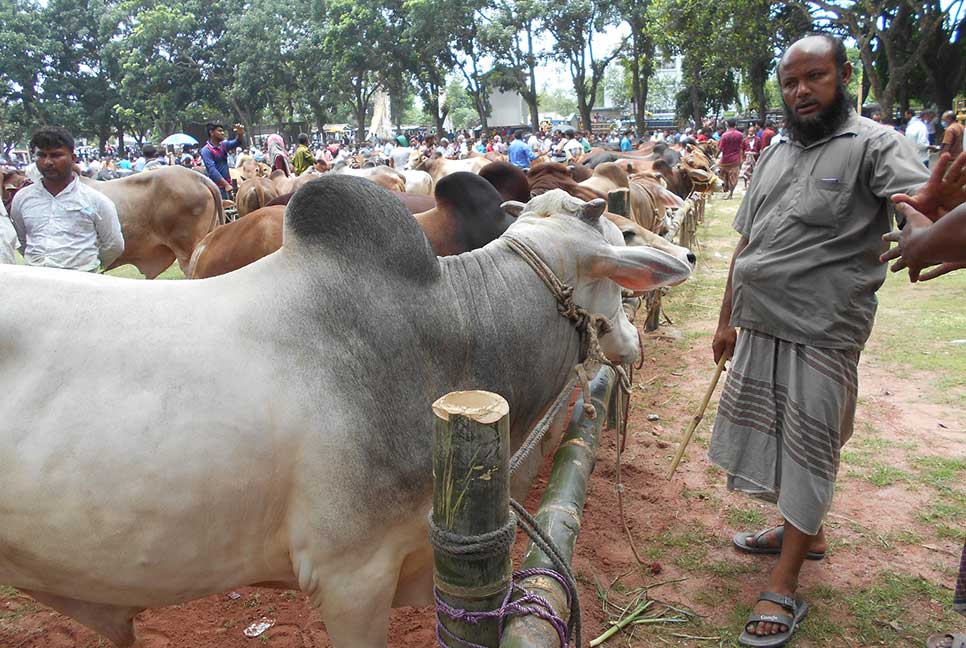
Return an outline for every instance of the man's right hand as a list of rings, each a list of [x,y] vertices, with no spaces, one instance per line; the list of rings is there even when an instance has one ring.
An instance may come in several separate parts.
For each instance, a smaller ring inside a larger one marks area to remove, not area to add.
[[[719,362],[722,356],[728,357],[732,356],[736,345],[737,335],[737,329],[734,327],[727,326],[725,327],[719,327],[716,331],[713,338],[712,345],[715,364]]]

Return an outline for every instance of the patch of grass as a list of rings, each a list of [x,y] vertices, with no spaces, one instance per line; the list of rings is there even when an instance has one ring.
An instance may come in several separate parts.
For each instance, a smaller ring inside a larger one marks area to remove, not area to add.
[[[874,485],[880,488],[892,485],[900,481],[909,481],[910,477],[909,473],[895,467],[879,463],[873,464],[865,478]]]
[[[870,462],[870,457],[868,453],[864,452],[860,452],[853,450],[842,450],[840,456],[841,463],[851,466],[857,466],[861,467],[868,466]]]
[[[899,636],[890,624],[895,623],[907,636],[924,637],[930,630],[936,628],[944,617],[952,618],[951,605],[952,594],[921,578],[887,571],[880,573],[872,585],[854,592],[845,597],[852,620],[852,628],[848,634],[863,644],[880,643],[884,645],[897,645]],[[931,601],[937,601],[943,611],[937,616],[930,611],[934,609]],[[917,614],[909,614],[914,605],[917,610],[925,608],[924,612]]]
[[[875,436],[864,436],[855,444],[863,449],[871,451],[880,451],[889,448],[896,447],[897,443],[895,441],[881,437]]]
[[[722,578],[730,578],[741,575],[748,574],[758,574],[762,573],[761,565],[753,562],[730,560],[714,561],[706,562],[702,569],[706,572]]]
[[[948,501],[939,501],[926,508],[917,511],[917,518],[925,523],[932,524],[944,523],[949,521],[966,519],[966,511],[962,505]]]
[[[132,265],[125,265],[106,273],[111,276],[134,279],[145,279],[136,267]],[[177,280],[184,279],[185,275],[181,270],[177,262],[176,262],[158,276],[157,279],[172,280]]]
[[[802,637],[820,645],[833,646],[843,646],[844,633],[843,629],[829,617],[829,609],[824,606],[811,606],[807,618],[804,620],[797,633]]]
[[[665,551],[663,548],[653,545],[648,545],[642,552],[644,556],[652,560],[657,560],[661,559],[665,555]]]
[[[735,507],[729,507],[726,516],[727,522],[732,527],[740,529],[756,529],[763,528],[767,523],[767,518],[764,513],[757,509],[743,509]]]
[[[912,458],[911,465],[919,472],[918,479],[932,487],[941,490],[947,489],[958,483],[963,483],[963,474],[966,470],[966,459],[936,456],[918,456]]]
[[[962,307],[962,296],[966,287],[966,273],[953,273],[924,284],[910,284],[906,273],[889,274],[885,283],[878,293],[880,305],[872,336],[877,342],[870,350],[871,354],[887,363],[929,372],[937,379],[927,386],[933,397],[942,397],[944,393],[956,388],[966,387],[966,345],[952,345],[950,340],[963,337],[959,333],[966,329],[966,311]],[[908,335],[907,324],[911,321],[916,322],[916,335]]]
[[[687,548],[692,546],[709,544],[715,540],[715,536],[702,527],[697,529],[675,534],[670,532],[664,532],[654,540],[665,547],[674,548]]]
[[[703,571],[707,564],[708,548],[702,545],[694,545],[683,549],[674,557],[673,562],[676,566],[686,571],[691,572]]]

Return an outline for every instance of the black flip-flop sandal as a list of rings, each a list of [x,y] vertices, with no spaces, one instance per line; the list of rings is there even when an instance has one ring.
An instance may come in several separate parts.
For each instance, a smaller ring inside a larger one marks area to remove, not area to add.
[[[796,599],[772,592],[763,592],[759,594],[758,601],[767,601],[775,603],[788,610],[789,614],[767,614],[761,615],[752,613],[746,622],[745,627],[738,640],[740,645],[755,648],[778,648],[785,645],[791,638],[797,626],[807,614],[809,608],[807,603],[801,598]],[[786,631],[769,635],[760,636],[747,631],[748,626],[759,622],[774,623],[786,626]]]
[[[755,533],[747,532],[738,532],[733,538],[733,543],[737,549],[746,553],[759,554],[777,555],[781,553],[781,546],[784,534],[784,525],[779,525],[764,529]],[[759,546],[758,544],[762,537],[770,532],[774,532],[778,539],[778,545],[769,547]],[[821,560],[825,558],[827,552],[810,552],[806,552],[806,559],[811,560]],[[752,544],[747,543],[746,540],[750,535],[752,539]]]

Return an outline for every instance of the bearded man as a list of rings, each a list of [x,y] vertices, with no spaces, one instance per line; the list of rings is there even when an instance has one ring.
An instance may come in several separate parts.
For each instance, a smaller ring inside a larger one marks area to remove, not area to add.
[[[733,539],[740,551],[780,556],[738,642],[747,646],[781,646],[787,642],[809,607],[796,593],[804,559],[822,559],[828,547],[822,525],[832,501],[841,447],[852,434],[857,394],[857,362],[872,327],[876,306],[875,293],[885,279],[886,267],[877,259],[886,249],[881,237],[891,230],[891,195],[916,193],[915,199],[931,205],[940,199],[907,138],[854,113],[846,89],[853,72],[842,42],[822,33],[799,39],[783,53],[778,69],[788,135],[765,148],[732,226],[742,235],[734,253],[713,344],[714,360],[733,355],[713,430],[708,458],[728,473],[728,488],[776,502],[784,524],[755,533],[742,530]]]

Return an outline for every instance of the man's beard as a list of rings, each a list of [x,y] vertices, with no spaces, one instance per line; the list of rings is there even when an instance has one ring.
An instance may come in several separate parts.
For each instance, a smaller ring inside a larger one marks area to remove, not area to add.
[[[783,109],[786,125],[792,139],[806,146],[827,137],[836,131],[845,121],[851,113],[851,101],[844,84],[840,79],[837,83],[835,96],[832,103],[815,115],[807,117],[799,117],[783,100]]]

